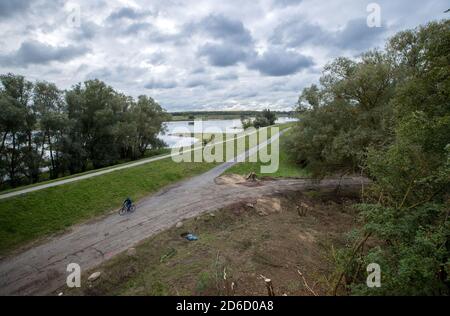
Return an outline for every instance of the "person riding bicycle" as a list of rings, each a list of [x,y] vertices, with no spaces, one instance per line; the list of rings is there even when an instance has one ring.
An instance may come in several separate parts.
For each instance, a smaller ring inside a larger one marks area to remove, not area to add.
[[[128,210],[129,212],[132,205],[132,201],[128,196],[123,203],[123,205],[127,208],[127,212]]]

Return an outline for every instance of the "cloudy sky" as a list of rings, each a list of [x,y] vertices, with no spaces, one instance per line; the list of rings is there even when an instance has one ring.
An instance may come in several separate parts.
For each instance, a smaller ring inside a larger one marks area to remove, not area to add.
[[[383,48],[385,39],[398,31],[431,21],[450,17],[443,12],[450,7],[448,0],[386,0],[375,2],[380,6],[381,27],[367,27],[368,4],[376,1],[350,0],[314,1],[310,0],[207,0],[174,0],[154,1],[110,0],[106,1],[0,0],[0,73],[11,72],[24,75],[30,80],[47,80],[55,83],[62,89],[70,88],[75,83],[97,77],[121,92],[135,97],[141,94],[151,95],[168,111],[192,110],[259,109],[269,106],[273,109],[292,109],[302,88],[317,81],[323,66],[337,56],[356,56],[361,52],[371,48]]]

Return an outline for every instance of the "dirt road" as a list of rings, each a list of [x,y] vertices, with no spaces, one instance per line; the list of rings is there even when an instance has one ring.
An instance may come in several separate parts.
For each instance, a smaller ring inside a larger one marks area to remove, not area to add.
[[[0,262],[0,295],[42,295],[51,293],[64,284],[68,274],[66,270],[68,263],[78,263],[83,271],[93,267],[136,244],[140,241],[153,235],[175,224],[185,218],[193,217],[205,212],[215,210],[231,203],[279,191],[292,190],[305,190],[311,188],[336,186],[339,180],[325,180],[321,182],[316,182],[306,179],[278,180],[262,181],[260,185],[251,187],[243,185],[224,184],[220,185],[215,183],[214,179],[235,162],[227,162],[203,174],[176,184],[144,199],[137,203],[137,209],[134,213],[120,216],[116,213],[107,216],[72,228],[70,232],[52,238],[46,242],[25,251],[12,257],[3,258]],[[341,186],[360,186],[361,180],[357,178],[346,178],[342,180]]]

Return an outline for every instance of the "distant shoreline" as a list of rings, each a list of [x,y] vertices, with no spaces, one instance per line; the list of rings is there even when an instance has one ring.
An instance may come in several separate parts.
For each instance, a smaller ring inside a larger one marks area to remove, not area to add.
[[[191,121],[196,119],[209,120],[237,119],[239,119],[242,117],[253,117],[261,111],[193,111],[191,112],[173,112],[169,113],[172,117],[172,121]],[[273,111],[279,117],[294,117],[297,113],[293,111]]]

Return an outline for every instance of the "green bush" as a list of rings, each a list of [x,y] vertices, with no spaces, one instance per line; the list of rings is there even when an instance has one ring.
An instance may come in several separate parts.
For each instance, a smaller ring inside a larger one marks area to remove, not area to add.
[[[320,176],[331,173],[361,172],[372,179],[374,183],[363,194],[364,201],[359,206],[362,225],[353,247],[341,249],[336,256],[337,269],[336,290],[345,289],[347,293],[361,295],[450,295],[450,223],[449,219],[450,203],[450,19],[398,33],[388,43],[384,52],[369,52],[356,61],[341,57],[325,68],[320,87],[314,85],[304,90],[299,100],[299,108],[304,118],[297,126],[291,147],[298,161]],[[366,266],[370,263],[379,263],[381,270],[381,288],[369,288],[366,284]]]

